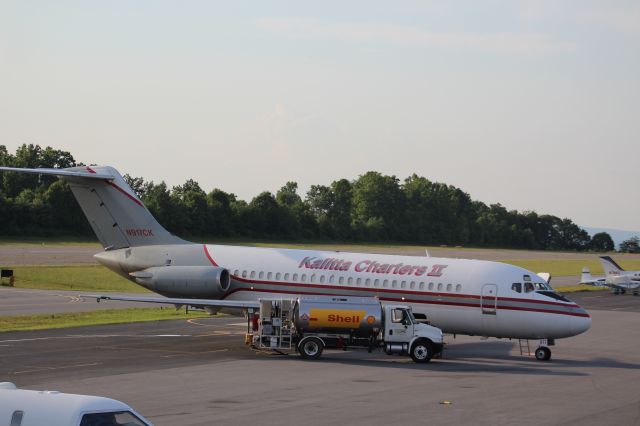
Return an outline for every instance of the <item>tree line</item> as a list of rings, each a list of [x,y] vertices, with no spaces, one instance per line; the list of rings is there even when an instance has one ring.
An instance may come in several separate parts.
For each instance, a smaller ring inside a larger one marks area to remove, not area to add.
[[[592,238],[570,219],[528,211],[509,210],[500,204],[487,204],[473,199],[461,189],[414,174],[402,180],[370,170],[354,180],[340,179],[328,185],[313,185],[303,197],[299,194],[297,182],[288,182],[274,194],[265,190],[248,202],[218,188],[207,193],[196,181],[190,179],[183,184],[169,188],[165,182],[155,183],[142,178],[125,175],[126,180],[158,221],[171,232],[185,238],[247,238],[258,239],[412,243],[427,245],[463,245],[552,250],[581,250],[609,251],[614,249],[613,241],[607,233],[596,234]],[[66,182],[50,177],[3,172],[0,176],[0,235],[11,236],[93,236],[92,232]],[[0,144],[0,165],[14,167],[71,167],[79,165],[68,151],[23,144],[12,154]]]

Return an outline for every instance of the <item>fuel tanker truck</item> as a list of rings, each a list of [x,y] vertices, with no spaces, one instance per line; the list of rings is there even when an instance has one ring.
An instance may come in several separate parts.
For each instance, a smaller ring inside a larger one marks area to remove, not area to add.
[[[257,348],[286,352],[297,351],[304,359],[318,359],[325,348],[343,349],[352,348],[381,349],[389,355],[409,355],[415,362],[422,363],[429,362],[432,357],[441,354],[443,347],[442,330],[416,320],[409,306],[384,304],[375,298],[316,296],[291,299],[260,299],[258,312],[250,312],[249,331],[246,341]]]

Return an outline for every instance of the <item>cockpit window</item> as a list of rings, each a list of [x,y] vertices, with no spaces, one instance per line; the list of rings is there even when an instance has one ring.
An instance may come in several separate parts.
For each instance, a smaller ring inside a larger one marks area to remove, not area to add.
[[[534,291],[534,287],[533,283],[529,282],[525,282],[525,287],[524,285],[525,293],[528,293]]]
[[[571,302],[571,300],[562,295],[557,293],[554,291],[539,291],[536,293],[552,298],[556,300],[560,300],[566,302]]]
[[[511,287],[512,290],[518,293],[521,293],[522,291],[522,284],[520,283],[513,283]]]
[[[547,284],[538,282],[534,284],[537,291],[538,290],[550,290],[550,288]]]

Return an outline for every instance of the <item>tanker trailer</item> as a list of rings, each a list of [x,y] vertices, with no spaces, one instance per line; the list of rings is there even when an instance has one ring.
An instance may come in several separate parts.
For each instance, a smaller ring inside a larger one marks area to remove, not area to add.
[[[380,349],[391,355],[410,355],[415,362],[429,362],[433,356],[441,353],[443,346],[442,331],[435,327],[416,321],[409,306],[403,305],[382,304],[377,298],[371,298],[328,296],[315,296],[292,299],[261,299],[256,331],[251,340],[257,348],[281,351],[297,351],[304,359],[316,359],[320,357],[324,349],[366,348],[370,352],[374,349]]]

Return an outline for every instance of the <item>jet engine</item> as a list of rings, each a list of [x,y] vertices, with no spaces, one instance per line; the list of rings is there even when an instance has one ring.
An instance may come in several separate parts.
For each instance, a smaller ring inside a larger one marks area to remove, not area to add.
[[[137,283],[151,290],[167,296],[184,297],[211,298],[219,298],[225,294],[230,288],[230,275],[227,269],[218,267],[208,266],[163,266],[159,267],[151,267],[143,270],[130,273]]]

